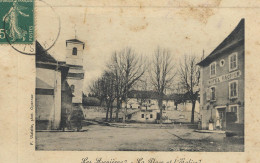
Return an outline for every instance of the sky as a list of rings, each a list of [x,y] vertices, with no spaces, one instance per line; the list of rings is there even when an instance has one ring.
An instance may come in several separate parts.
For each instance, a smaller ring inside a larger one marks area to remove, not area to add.
[[[83,3],[85,1],[76,1],[72,4],[67,3],[63,3],[59,0],[54,2],[50,1],[42,2],[38,2],[37,21],[37,37],[40,43],[46,42],[51,45],[59,32],[59,19],[60,21],[60,33],[55,44],[48,52],[59,61],[65,61],[66,51],[65,40],[76,38],[81,41],[85,42],[84,59],[85,76],[84,83],[84,92],[88,92],[88,87],[92,81],[98,78],[101,74],[114,51],[119,51],[126,47],[130,47],[134,49],[137,54],[143,55],[146,59],[151,59],[155,50],[158,46],[170,50],[175,62],[181,60],[183,55],[188,54],[193,54],[201,56],[204,49],[206,56],[220,44],[236,26],[243,17],[243,9],[233,8],[235,9],[225,8],[205,8],[191,7],[194,5],[185,2],[183,7],[178,7],[180,3],[172,3],[177,1],[170,1],[164,6],[156,6],[146,4],[132,5],[118,4],[114,5],[112,4],[105,6],[100,4],[96,5]],[[210,4],[202,3],[199,5],[218,6],[220,2],[216,1]]]

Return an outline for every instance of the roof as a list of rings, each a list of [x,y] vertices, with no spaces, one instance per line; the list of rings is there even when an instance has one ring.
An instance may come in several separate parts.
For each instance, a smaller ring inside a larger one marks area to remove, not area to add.
[[[205,59],[198,63],[198,65],[203,66],[205,66],[209,64],[215,59],[225,54],[224,51],[234,48],[236,46],[243,46],[244,44],[244,19],[241,19],[240,21],[233,31],[217,46]]]
[[[85,46],[85,43],[77,39],[68,39],[70,40],[66,40],[66,47],[68,43],[72,43],[83,44],[83,50]]]
[[[182,101],[188,100],[188,96],[187,93],[183,94],[177,93],[179,94],[175,93],[172,93],[174,94],[171,94],[167,96],[168,100],[178,100],[176,101],[180,100],[178,101],[184,100]]]
[[[38,41],[36,41],[36,62],[46,62],[53,63],[57,63],[57,60],[53,57],[42,47]]]
[[[48,53],[49,52],[45,50],[37,40],[36,42],[36,67],[39,67],[40,63],[41,65],[45,64],[43,65],[49,65],[49,67],[53,67],[54,69],[58,67],[62,72],[62,78],[66,78],[66,77],[68,73],[69,67],[66,63],[67,62],[60,62],[58,61]]]
[[[157,99],[158,97],[158,93],[156,91],[152,91],[148,90],[150,91],[135,90],[131,90],[128,95],[128,98],[136,98],[151,99]]]

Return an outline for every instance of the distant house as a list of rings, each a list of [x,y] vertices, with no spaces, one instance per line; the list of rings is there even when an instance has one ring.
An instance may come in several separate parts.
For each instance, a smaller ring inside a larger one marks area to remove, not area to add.
[[[159,111],[157,110],[150,110],[152,109],[148,110],[142,109],[143,110],[138,110],[134,112],[127,115],[127,120],[130,121],[139,122],[152,123],[156,123],[156,120],[159,120],[159,115],[158,117]]]
[[[134,110],[130,113],[128,113],[127,119],[130,121],[142,122],[151,123],[156,123],[160,118],[160,111],[158,105],[158,100],[157,102],[158,97],[157,93],[154,91],[146,91],[132,90],[129,94],[129,100],[128,98],[127,108]],[[184,95],[177,94],[173,94],[171,95],[164,95],[163,106],[163,112],[162,119],[166,122],[190,122],[191,116],[191,106],[192,108],[191,102],[190,102],[186,99]],[[197,102],[195,117],[195,122],[197,122],[199,118],[199,113],[198,115],[199,107],[199,103]],[[177,101],[178,103],[178,98],[182,98],[178,104],[176,109],[175,101]]]
[[[146,91],[136,90],[132,90],[131,92],[130,90],[128,97],[127,108],[132,108],[137,109],[146,108],[151,109],[153,110],[158,109],[158,103],[157,98],[158,100],[158,96],[157,92],[153,91]],[[174,102],[172,99],[168,99],[166,95],[164,95],[163,106],[164,109],[170,108],[174,107]]]
[[[154,123],[158,123],[158,122],[160,118],[160,112],[157,108],[157,110],[147,109],[140,109],[142,110],[137,110],[127,115],[127,120],[130,121],[135,122]],[[190,123],[191,121],[191,111],[172,110],[164,110],[162,116],[163,123]],[[197,122],[199,121],[200,117],[200,116],[198,112],[195,112],[194,121]]]
[[[201,100],[200,98],[201,103],[200,110],[202,117],[202,129],[215,129],[226,130],[238,128],[243,133],[244,125],[244,98],[245,76],[245,64],[244,29],[244,19],[242,19],[232,32],[218,45],[214,51],[210,53],[207,57],[198,64],[201,68],[201,86],[200,90]],[[210,126],[210,122],[213,123],[213,126]]]

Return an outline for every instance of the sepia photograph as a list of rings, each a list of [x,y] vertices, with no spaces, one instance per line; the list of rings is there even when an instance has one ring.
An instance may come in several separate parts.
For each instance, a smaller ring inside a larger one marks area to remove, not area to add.
[[[117,6],[104,8],[80,5],[75,7],[65,4],[61,6],[42,1],[38,3],[37,16],[37,30],[35,62],[36,71],[35,82],[35,151],[159,151],[182,152],[244,152],[245,82],[245,29],[246,21],[242,14],[225,14],[224,9],[212,8],[205,6],[200,8],[174,7],[163,8],[159,6],[147,7],[123,7]],[[218,5],[214,2],[206,5]]]

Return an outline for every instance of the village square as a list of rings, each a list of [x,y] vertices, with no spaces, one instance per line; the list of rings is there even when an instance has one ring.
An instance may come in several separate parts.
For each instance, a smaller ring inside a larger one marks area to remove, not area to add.
[[[83,89],[85,82],[88,78],[85,73],[89,71],[84,65],[87,43],[80,40],[80,35],[76,34],[74,38],[68,38],[63,42],[66,48],[65,61],[60,61],[54,58],[51,53],[45,50],[43,45],[36,43],[36,129],[36,150],[74,150],[97,151],[188,151],[207,152],[244,151],[244,93],[245,73],[244,66],[245,62],[244,51],[244,18],[235,24],[233,29],[213,51],[206,54],[202,48],[201,54],[185,54],[175,60],[170,50],[159,45],[153,49],[154,53],[150,54],[148,59],[130,47],[115,49],[106,62],[100,76],[91,81],[87,87],[87,91]]]

